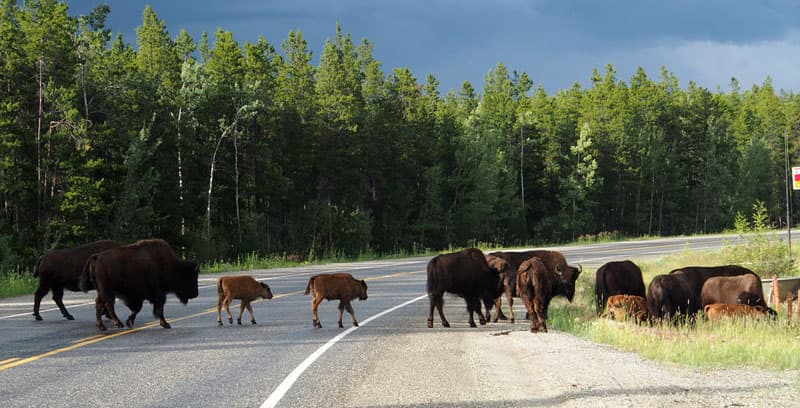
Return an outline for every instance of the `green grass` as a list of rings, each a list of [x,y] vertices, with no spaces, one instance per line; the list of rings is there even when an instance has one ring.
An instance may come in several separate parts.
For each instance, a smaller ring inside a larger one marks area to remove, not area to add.
[[[710,323],[699,316],[694,325],[685,324],[674,326],[666,324],[638,325],[633,322],[618,322],[597,318],[594,311],[593,298],[594,272],[584,271],[577,284],[575,300],[571,304],[562,299],[554,299],[548,323],[550,327],[586,338],[595,342],[609,345],[620,350],[636,353],[651,360],[702,367],[735,367],[744,366],[775,370],[791,369],[800,371],[800,320],[795,316],[792,322],[787,320],[785,306],[775,321],[745,319],[729,320]],[[674,268],[692,265],[718,265],[726,263],[721,252],[694,252],[684,251],[658,259],[644,261],[634,260],[642,269],[646,286],[655,275],[667,273]]]
[[[14,274],[0,274],[0,298],[17,296],[31,294],[35,291],[38,286],[38,279],[27,273],[22,275]]]

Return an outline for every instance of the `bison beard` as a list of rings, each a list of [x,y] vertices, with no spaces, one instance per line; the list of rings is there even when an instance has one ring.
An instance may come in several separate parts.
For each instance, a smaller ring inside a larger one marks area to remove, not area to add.
[[[195,261],[178,260],[175,254],[164,240],[155,239],[140,241],[136,243],[111,249],[94,255],[87,261],[84,273],[97,289],[96,308],[96,323],[99,330],[106,330],[100,317],[101,311],[105,306],[116,328],[124,327],[114,311],[115,297],[119,297],[132,312],[126,321],[127,328],[133,327],[136,316],[147,299],[153,306],[153,315],[159,318],[161,326],[165,328],[171,327],[164,317],[163,309],[167,293],[174,293],[183,304],[198,296],[198,279],[199,267]]]
[[[483,253],[479,249],[471,248],[462,251],[448,254],[439,255],[431,259],[427,266],[427,290],[430,301],[430,306],[427,324],[429,328],[433,328],[433,316],[434,308],[437,308],[443,327],[451,327],[443,312],[443,296],[445,292],[452,293],[464,298],[469,316],[469,327],[476,327],[473,315],[474,311],[478,313],[480,324],[486,324],[487,320],[481,311],[481,301],[483,301],[488,314],[496,299],[503,291],[502,283],[496,270],[490,268]]]

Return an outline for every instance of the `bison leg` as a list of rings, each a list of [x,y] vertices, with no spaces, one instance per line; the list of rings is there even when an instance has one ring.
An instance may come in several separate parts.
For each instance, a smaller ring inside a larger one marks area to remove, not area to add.
[[[123,328],[124,326],[118,317],[115,311],[114,302],[113,298],[110,300],[106,301],[104,305],[106,312],[110,317],[116,328]]]
[[[237,318],[237,324],[240,325],[241,325],[241,318],[245,309],[247,308],[246,303],[244,300],[243,298],[240,304],[240,309],[239,314]]]
[[[63,316],[68,320],[74,320],[74,318],[67,310],[63,302],[63,298],[64,290],[63,288],[57,288],[52,288],[53,295],[53,299],[59,308]]]
[[[140,300],[132,302],[126,302],[126,304],[132,312],[129,316],[126,321],[126,325],[128,328],[132,328],[134,324],[136,316],[141,310],[143,306],[143,300]]]
[[[96,325],[97,329],[101,331],[107,330],[102,321],[101,317],[102,311],[105,309],[104,304],[106,302],[98,297],[95,302],[96,320]]]
[[[481,309],[480,302],[477,298],[472,298],[468,299],[465,299],[467,307],[467,312],[469,316],[469,326],[472,327],[477,327],[477,326],[474,320],[474,313],[477,308],[477,312],[480,316],[481,324],[485,324],[485,319],[484,321],[483,315],[480,310]]]
[[[229,297],[226,296],[223,303],[226,312],[228,317],[229,324],[233,323],[232,315],[230,311],[229,305],[233,299]]]
[[[515,323],[515,317],[513,307],[513,297],[511,291],[507,287],[506,292],[506,298],[507,300],[510,317],[510,323]]]
[[[443,312],[443,294],[429,294],[430,302],[430,311],[428,321],[428,327],[431,328],[433,327],[433,311],[435,307],[440,317],[441,323],[443,327],[451,327],[445,316]]]
[[[353,326],[357,327],[359,326],[354,314],[354,311],[352,307],[350,302],[349,301],[345,304],[345,308],[351,316]]]
[[[33,312],[32,316],[33,315],[37,321],[43,320],[39,313],[41,300],[49,291],[49,287],[45,286],[40,283],[35,293]]]
[[[530,319],[530,332],[538,332],[538,327],[533,305],[531,300],[529,296],[526,293],[520,294]]]
[[[338,324],[339,328],[343,328],[342,318],[343,316],[343,312],[345,308],[345,300],[341,299],[338,306],[339,315],[338,320]]]
[[[322,300],[322,298],[317,298],[315,295],[312,299],[312,317],[313,327],[318,328],[322,328],[321,324],[318,318],[318,312],[317,314],[319,304]]]
[[[254,318],[253,309],[251,304],[250,301],[248,301],[246,307],[251,317],[251,324],[257,324],[255,319]]]
[[[161,327],[167,329],[171,328],[171,325],[165,320],[163,312],[164,308],[164,304],[166,299],[160,299],[153,303],[153,312],[154,316],[159,318]]]
[[[223,326],[223,324],[221,318],[221,314],[222,304],[224,299],[224,295],[220,293],[218,296],[217,309],[217,322],[219,326]]]

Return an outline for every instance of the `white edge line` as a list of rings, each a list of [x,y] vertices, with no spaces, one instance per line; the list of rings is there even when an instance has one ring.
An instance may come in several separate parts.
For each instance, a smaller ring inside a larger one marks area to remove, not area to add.
[[[260,407],[263,408],[271,408],[275,407],[304,372],[309,367],[330,348],[343,338],[360,327],[351,327],[331,339],[308,357],[295,368],[278,386],[269,396]],[[427,297],[427,294],[410,300],[374,315],[361,322],[361,327],[376,319],[401,308]]]

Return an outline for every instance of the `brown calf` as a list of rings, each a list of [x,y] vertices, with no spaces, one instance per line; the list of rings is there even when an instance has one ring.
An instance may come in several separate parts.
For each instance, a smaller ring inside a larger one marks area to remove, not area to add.
[[[511,287],[515,285],[515,282],[511,280],[514,279],[515,271],[512,271],[512,265],[504,259],[493,255],[486,255],[485,257],[489,267],[497,270],[508,304],[510,318],[510,322],[514,324],[515,320],[513,309],[513,297],[512,293],[514,289]],[[492,322],[496,322],[499,320],[506,320],[507,318],[503,313],[501,309],[502,303],[502,297],[498,296],[495,300],[494,304],[497,310]],[[487,310],[487,315],[486,317],[488,320],[490,311]]]
[[[776,312],[769,308],[762,306],[754,306],[743,304],[718,304],[709,304],[704,307],[704,311],[706,318],[710,321],[717,321],[726,317],[735,317],[739,318],[756,317],[764,317],[768,316],[772,318],[776,317]]]
[[[342,318],[345,308],[352,317],[353,326],[359,326],[350,303],[353,299],[367,300],[367,286],[364,280],[356,280],[352,275],[345,273],[337,273],[335,274],[321,274],[315,275],[310,278],[304,294],[312,294],[312,312],[313,326],[316,328],[322,328],[321,324],[319,320],[317,311],[319,305],[323,299],[328,300],[338,299],[340,301],[338,307],[339,313],[338,326],[343,329]]]
[[[644,297],[635,295],[612,295],[607,299],[605,312],[601,316],[605,318],[612,317],[614,320],[621,321],[633,319],[637,322],[643,323],[649,320],[649,314],[647,310],[647,301]]]
[[[237,320],[237,324],[241,325],[241,318],[246,308],[250,314],[252,324],[256,324],[253,314],[253,310],[250,303],[258,298],[269,299],[274,298],[268,285],[257,281],[252,276],[223,276],[218,279],[217,286],[218,299],[217,310],[217,319],[218,325],[222,326],[221,315],[221,311],[223,304],[228,317],[229,324],[232,324],[232,315],[229,308],[230,303],[234,299],[241,299],[240,312]]]
[[[529,316],[530,322],[530,331],[535,333],[540,331],[547,332],[547,326],[546,324],[548,307],[553,295],[553,280],[561,280],[558,275],[549,271],[538,257],[533,257],[521,263],[516,276],[516,292],[523,301]]]

